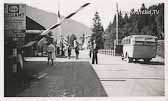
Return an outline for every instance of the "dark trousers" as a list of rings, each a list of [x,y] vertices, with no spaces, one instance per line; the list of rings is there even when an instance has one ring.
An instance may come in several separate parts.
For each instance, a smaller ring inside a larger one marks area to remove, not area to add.
[[[52,58],[51,60],[52,66],[54,64],[54,60]],[[49,64],[50,58],[48,58],[48,60],[47,64]]]
[[[93,53],[92,62],[92,64],[95,64],[95,60],[97,65],[98,63],[97,53]]]
[[[76,53],[76,59],[79,59],[79,55],[80,54]]]
[[[71,55],[71,51],[68,51],[68,57],[70,60]]]
[[[90,49],[89,54],[90,59],[91,57],[91,55],[92,53]]]
[[[76,59],[80,58],[79,57],[79,50],[75,50],[76,55]]]

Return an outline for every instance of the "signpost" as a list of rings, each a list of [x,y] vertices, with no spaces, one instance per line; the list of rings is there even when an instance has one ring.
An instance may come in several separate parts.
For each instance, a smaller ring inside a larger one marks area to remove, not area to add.
[[[12,49],[11,48],[8,48],[9,49],[8,52],[10,49],[12,50],[12,54],[8,54],[8,57],[12,56],[11,55],[16,58],[18,53],[17,54],[17,49],[22,47],[23,43],[24,45],[24,40],[26,28],[26,5],[24,4],[4,4],[4,30],[5,42],[8,43],[15,43],[15,47],[14,45]],[[17,72],[17,65],[15,62],[12,67],[13,67],[13,72]]]

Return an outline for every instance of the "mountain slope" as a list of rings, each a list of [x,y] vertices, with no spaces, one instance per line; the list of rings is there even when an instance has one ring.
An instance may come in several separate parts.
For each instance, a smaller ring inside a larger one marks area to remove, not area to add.
[[[26,12],[26,16],[27,16],[35,21],[46,28],[47,28],[56,23],[57,23],[57,16],[56,14],[47,12],[43,10],[28,6],[27,7]],[[65,20],[63,24],[61,26],[62,31],[62,35],[66,37],[69,34],[74,34],[78,37],[80,37],[83,35],[81,34],[91,35],[91,31],[90,28],[79,22],[75,21],[71,19],[67,19],[69,20]],[[59,37],[58,28],[54,29],[53,31],[57,36],[58,37]]]

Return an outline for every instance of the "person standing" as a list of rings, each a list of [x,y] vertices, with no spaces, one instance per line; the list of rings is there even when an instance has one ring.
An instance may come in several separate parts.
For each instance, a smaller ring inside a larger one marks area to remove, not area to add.
[[[79,45],[77,41],[75,39],[75,46],[74,44],[75,47],[76,59],[79,59]]]
[[[68,45],[68,59],[70,59],[71,55],[71,47],[69,43]]]
[[[50,39],[49,44],[47,48],[48,56],[48,60],[47,64],[49,65],[49,61],[51,60],[51,65],[54,65],[54,59],[56,58],[55,53],[55,46],[53,45],[53,41],[51,40]]]
[[[79,59],[79,47],[78,45],[75,49],[76,57],[76,59]]]
[[[95,64],[95,61],[97,65],[98,63],[98,56],[97,58],[98,49],[97,45],[95,40],[94,39],[93,44],[92,49],[93,47],[92,52],[92,64]]]
[[[92,55],[92,49],[93,49],[90,41],[88,47],[89,51],[89,55],[90,59]]]

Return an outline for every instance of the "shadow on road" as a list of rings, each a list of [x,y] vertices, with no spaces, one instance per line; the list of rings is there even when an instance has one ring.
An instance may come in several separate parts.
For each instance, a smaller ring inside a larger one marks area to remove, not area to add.
[[[15,96],[26,88],[28,88],[30,84],[31,80],[32,81],[37,79],[33,76],[36,74],[42,71],[46,68],[46,63],[44,62],[37,61],[33,61],[29,62],[27,61],[25,62],[24,63],[24,67],[22,71],[16,73],[12,73],[8,74],[9,73],[5,72],[4,81],[4,96],[7,97],[13,97]],[[5,68],[7,68],[6,66]]]
[[[133,63],[136,63],[149,65],[164,65],[164,62],[151,61],[148,63],[143,62],[145,61],[138,61]]]
[[[30,62],[24,62],[24,66],[25,66],[22,72],[16,75],[8,77],[8,79],[5,75],[5,97],[13,97],[17,96],[30,97],[49,97],[49,96],[54,97],[59,97],[60,90],[62,91],[66,90],[66,92],[70,93],[74,96],[81,97],[100,97],[107,96],[107,95],[96,73],[89,62],[85,61],[81,61],[75,62],[77,61],[71,62],[55,62],[54,66],[47,65],[46,62],[42,61],[32,61]],[[34,75],[44,71],[48,73],[47,78],[39,79],[35,78]],[[48,95],[49,89],[49,85],[52,86],[49,84],[53,84],[54,89],[60,89],[58,90],[51,91],[49,95]],[[32,82],[37,82],[40,84],[39,85],[33,88],[31,86]],[[65,92],[60,92],[63,96]],[[29,92],[24,92],[25,90]]]

